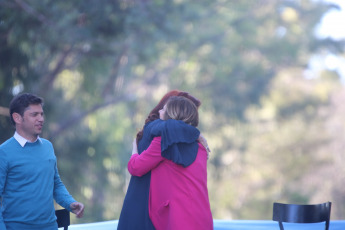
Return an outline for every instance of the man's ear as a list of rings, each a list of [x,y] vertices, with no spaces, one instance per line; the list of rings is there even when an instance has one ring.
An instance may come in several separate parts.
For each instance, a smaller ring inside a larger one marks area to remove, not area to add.
[[[13,112],[12,117],[16,124],[19,123],[21,123],[22,119],[21,115],[18,113],[14,113]]]

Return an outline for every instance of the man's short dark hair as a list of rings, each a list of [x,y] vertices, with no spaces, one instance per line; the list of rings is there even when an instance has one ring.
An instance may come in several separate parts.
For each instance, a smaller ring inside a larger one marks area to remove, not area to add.
[[[10,113],[10,118],[13,125],[15,125],[15,122],[12,117],[13,113],[17,113],[23,116],[26,109],[31,105],[35,105],[40,104],[43,106],[43,99],[33,94],[28,93],[24,93],[14,97],[10,103],[9,109]]]

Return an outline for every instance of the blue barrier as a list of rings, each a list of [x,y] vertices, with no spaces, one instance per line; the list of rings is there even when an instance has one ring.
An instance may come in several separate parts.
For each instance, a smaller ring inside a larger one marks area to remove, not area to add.
[[[267,220],[214,220],[214,230],[278,230],[279,228],[278,223],[273,221]],[[114,220],[110,221],[107,221],[95,223],[82,224],[72,225],[68,228],[71,230],[116,230],[117,226],[118,220]],[[285,230],[324,230],[324,223],[308,224],[293,224],[288,223],[284,224]],[[336,220],[330,222],[330,230],[345,230],[345,220]]]

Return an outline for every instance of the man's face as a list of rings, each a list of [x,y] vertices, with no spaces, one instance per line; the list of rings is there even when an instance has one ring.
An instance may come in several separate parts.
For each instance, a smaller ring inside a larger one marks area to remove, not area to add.
[[[19,116],[17,120],[16,121],[16,129],[18,133],[24,137],[29,140],[35,139],[42,131],[44,120],[44,115],[42,106],[39,104],[35,105],[30,105],[25,111],[23,116]]]

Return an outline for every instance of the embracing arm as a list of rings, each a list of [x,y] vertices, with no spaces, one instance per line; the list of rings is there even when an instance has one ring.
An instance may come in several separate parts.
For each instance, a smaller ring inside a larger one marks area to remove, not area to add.
[[[147,150],[143,151],[140,155],[136,153],[136,145],[133,141],[133,147],[132,156],[129,161],[128,164],[128,170],[132,176],[142,176],[157,166],[160,162],[164,160],[164,159],[161,155],[161,137],[155,137],[152,141],[150,145]]]

